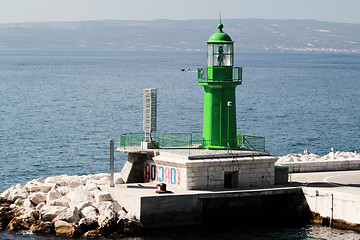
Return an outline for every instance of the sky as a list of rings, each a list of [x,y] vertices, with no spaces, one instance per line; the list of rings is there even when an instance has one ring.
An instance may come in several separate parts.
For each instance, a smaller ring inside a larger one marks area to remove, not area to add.
[[[205,0],[92,0],[0,0],[0,23],[36,22],[55,21],[74,21],[115,19],[124,20],[145,20],[168,19],[178,20],[201,19],[218,19],[221,11],[222,19],[247,18],[278,19],[313,19],[321,21],[352,23],[360,24],[360,0]]]

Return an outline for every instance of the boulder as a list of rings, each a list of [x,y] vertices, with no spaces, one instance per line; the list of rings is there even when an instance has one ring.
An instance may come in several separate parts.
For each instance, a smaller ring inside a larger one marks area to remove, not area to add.
[[[105,178],[109,180],[110,178],[110,174],[106,173],[100,173],[91,175],[88,176],[90,180],[91,179],[96,180],[105,179]]]
[[[47,205],[52,206],[61,206],[69,208],[70,206],[70,200],[67,196],[63,196],[57,199],[49,200],[47,203]]]
[[[55,189],[60,192],[62,196],[65,196],[74,189],[70,188],[72,187],[67,186],[59,186]]]
[[[64,212],[60,214],[55,218],[52,220],[55,222],[60,220],[63,221],[70,223],[76,223],[80,220],[79,213],[78,209],[75,207],[73,208],[67,208]]]
[[[39,218],[39,212],[35,209],[31,212],[31,216],[30,214],[31,219],[38,220]]]
[[[13,217],[15,218],[12,218],[8,225],[9,227],[9,231],[17,231],[26,229],[22,226],[22,219],[18,217]]]
[[[94,203],[93,206],[98,209],[100,215],[103,212],[109,210],[109,209],[115,212],[118,212],[121,208],[121,206],[115,201],[104,201],[102,202]]]
[[[26,210],[27,211],[25,207],[21,206],[21,207],[16,206],[13,204],[11,204],[10,207],[10,209],[11,207],[15,217],[19,217],[24,214],[25,214]]]
[[[128,212],[123,209],[122,209],[117,212],[118,218],[127,218],[127,216]]]
[[[15,189],[15,186],[13,186],[7,189],[2,193],[1,193],[0,197],[7,200],[10,200],[10,196],[11,192]]]
[[[59,186],[67,186],[71,188],[75,188],[79,186],[84,185],[86,181],[86,178],[79,176],[72,176],[62,175],[54,178],[50,178],[45,180],[47,182],[51,183],[55,183]]]
[[[89,182],[87,182],[85,186],[83,188],[84,190],[91,191],[95,191],[100,190],[100,189],[97,184]]]
[[[13,231],[26,230],[30,228],[34,221],[30,219],[27,218],[15,217],[9,222],[8,227],[9,225],[9,231]]]
[[[24,187],[27,192],[37,192],[41,191],[40,183],[39,185],[38,183],[31,181],[29,181],[29,183],[28,181]]]
[[[29,195],[28,199],[36,206],[40,203],[42,202],[46,202],[47,196],[47,194],[45,193],[39,192],[35,192],[37,193],[33,193]]]
[[[119,230],[121,231],[121,226],[122,228],[122,232],[126,233],[130,233],[139,232],[143,230],[143,224],[139,221],[134,218],[128,219],[130,218],[122,218],[118,220],[117,225]]]
[[[48,234],[56,232],[55,231],[54,223],[52,222],[46,222],[39,220],[33,223],[30,228],[30,232],[35,233],[44,233]]]
[[[36,220],[39,219],[39,215],[37,210],[34,208],[28,208],[24,206],[16,215],[22,218],[27,218],[32,220]]]
[[[116,221],[116,214],[113,210],[109,209],[108,210],[102,211],[98,218],[98,223],[101,228],[108,228],[112,226]]]
[[[113,232],[117,230],[117,224],[116,217],[113,212],[109,211],[99,216],[98,221],[99,229],[106,235]]]
[[[78,224],[80,229],[81,234],[82,233],[85,233],[91,230],[99,229],[98,228],[99,226],[97,220],[90,219],[86,218],[82,218],[79,222]]]
[[[116,202],[106,201],[102,201],[104,202],[95,203],[94,205],[98,210],[99,211],[98,222],[100,228],[104,233],[108,233],[114,231],[116,228],[116,214],[120,208],[120,207]]]
[[[114,199],[112,198],[111,194],[107,191],[98,191],[97,193],[96,191],[95,198],[96,202],[110,201]]]
[[[67,177],[67,175],[62,175],[58,176],[55,176],[47,177],[44,182],[46,183],[50,183],[55,184],[61,181],[62,181],[63,178]]]
[[[52,184],[45,184],[41,185],[41,192],[46,193],[48,193],[51,189],[53,186]]]
[[[61,198],[62,196],[62,194],[58,191],[55,189],[51,189],[53,190],[50,190],[47,194],[46,202],[48,203],[52,200]]]
[[[78,227],[76,225],[69,223],[68,222],[59,220],[60,221],[56,221],[54,225],[55,227],[56,236],[71,237],[75,237],[79,236],[80,232]]]
[[[41,178],[30,180],[32,181],[27,182],[25,186],[24,187],[25,190],[31,193],[34,192],[38,192],[43,190],[43,189],[42,185],[43,186],[45,182],[45,180],[42,176]]]
[[[82,202],[71,202],[70,200],[70,207],[77,207],[79,210],[80,211],[86,207],[93,205],[91,204],[93,203],[88,201]]]
[[[93,206],[88,206],[84,208],[80,211],[80,214],[81,218],[91,219],[92,220],[97,221],[98,217],[98,213],[99,214],[97,209]]]
[[[0,231],[4,230],[11,220],[15,215],[12,209],[12,208],[9,207],[9,204],[7,204],[0,207]]]
[[[110,178],[108,177],[103,177],[99,179],[91,178],[87,180],[87,184],[103,185],[109,185],[110,183]]]
[[[67,197],[69,197],[72,203],[73,202],[79,203],[82,202],[90,202],[94,203],[95,201],[93,193],[86,190],[81,187],[77,187],[79,188],[76,188],[71,192],[67,194]]]
[[[39,216],[40,220],[45,221],[51,221],[56,217],[67,210],[67,208],[66,207],[56,206],[52,206],[44,205],[44,207],[43,205],[39,211]]]
[[[39,211],[40,211],[41,208],[45,205],[46,205],[45,202],[43,202],[39,203],[36,207],[36,210]]]
[[[84,185],[82,181],[80,181],[80,179],[78,180],[68,180],[67,182],[67,186],[71,188],[75,188],[79,186],[83,186]]]
[[[12,190],[9,196],[9,199],[12,201],[14,201],[19,198],[22,199],[26,199],[29,195],[29,193],[25,190],[20,188],[16,188]]]
[[[95,230],[91,230],[87,231],[84,235],[83,233],[83,237],[90,239],[94,239],[101,238],[102,236],[101,230],[99,229],[93,229]]]

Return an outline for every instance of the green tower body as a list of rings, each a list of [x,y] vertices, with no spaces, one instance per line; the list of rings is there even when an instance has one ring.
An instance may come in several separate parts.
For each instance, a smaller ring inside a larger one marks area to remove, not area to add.
[[[235,89],[237,85],[241,85],[242,81],[242,69],[238,67],[233,67],[234,55],[233,46],[233,42],[229,35],[222,31],[223,26],[220,21],[218,28],[218,32],[212,35],[207,43],[207,68],[198,68],[198,84],[204,86],[204,104],[203,127],[203,148],[218,149],[232,149],[237,148],[236,106]]]

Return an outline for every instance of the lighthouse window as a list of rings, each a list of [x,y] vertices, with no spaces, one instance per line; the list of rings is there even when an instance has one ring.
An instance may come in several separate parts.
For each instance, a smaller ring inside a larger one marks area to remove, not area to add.
[[[208,44],[208,65],[211,66],[232,66],[233,64],[233,45],[231,44]]]

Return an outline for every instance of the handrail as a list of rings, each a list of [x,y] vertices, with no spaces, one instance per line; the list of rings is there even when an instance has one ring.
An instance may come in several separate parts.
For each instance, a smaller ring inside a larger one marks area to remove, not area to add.
[[[227,145],[228,149],[227,149],[229,153],[230,151],[230,153],[232,157],[233,161],[235,161],[233,154],[231,150],[230,144],[228,140]]]
[[[242,67],[233,67],[231,70],[232,72],[233,73],[228,75],[231,76],[231,78],[226,78],[226,73],[225,75],[225,79],[218,80],[216,79],[210,78],[208,74],[209,67],[202,67],[198,68],[198,82],[236,82],[241,84],[242,82]]]
[[[199,132],[194,133],[168,133],[164,134],[160,133],[152,133],[152,140],[158,142],[158,148],[189,148],[189,153],[191,149],[205,149],[201,146],[210,146],[213,144],[205,144],[208,143],[225,143],[224,149],[228,151],[235,150],[244,150],[265,151],[265,138],[261,137],[237,134],[237,138],[232,140],[226,139],[211,140],[197,139],[200,138]],[[148,141],[148,140],[143,133],[130,133],[126,134],[121,134],[120,139],[120,147],[124,149],[141,147],[142,142]],[[236,146],[230,146],[230,141],[234,141],[238,142]],[[241,141],[239,140],[241,135]]]

